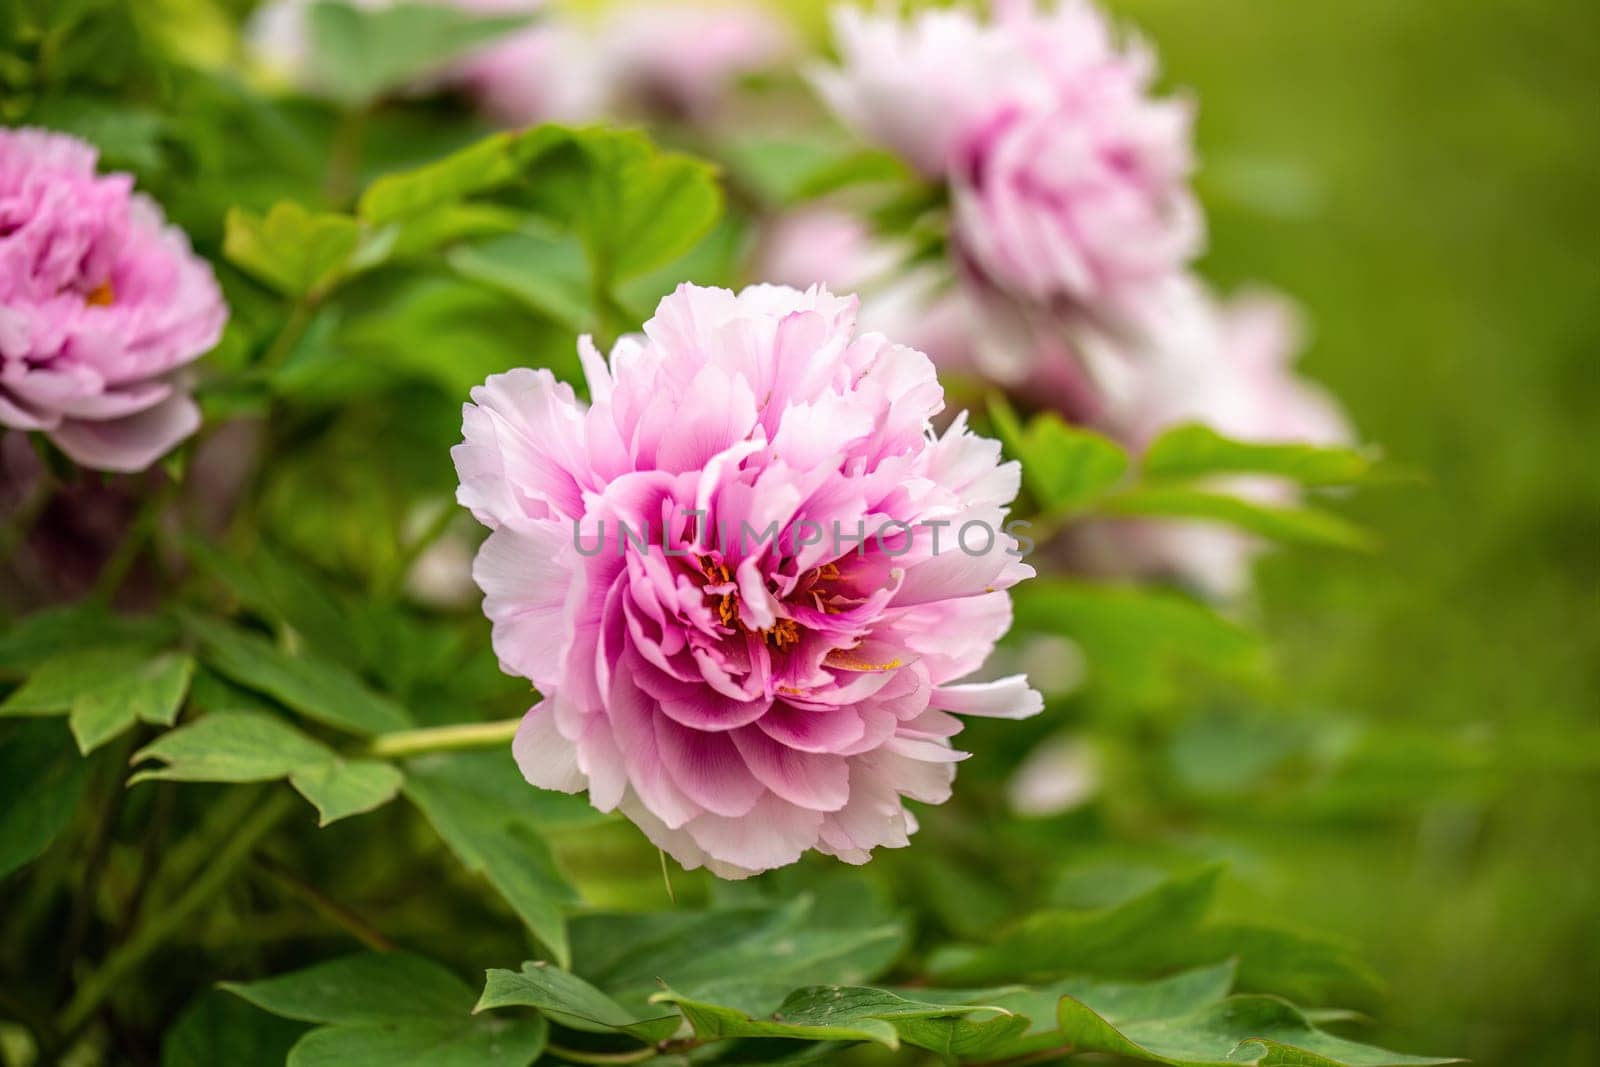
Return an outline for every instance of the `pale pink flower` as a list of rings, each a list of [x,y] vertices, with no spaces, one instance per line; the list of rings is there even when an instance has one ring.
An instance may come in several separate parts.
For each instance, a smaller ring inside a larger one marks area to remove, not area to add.
[[[1042,705],[1022,676],[968,684],[1010,622],[1009,586],[1031,574],[1004,528],[1020,472],[960,418],[940,437],[929,426],[944,397],[927,357],[878,334],[855,334],[856,302],[824,290],[758,286],[737,293],[685,285],[664,300],[641,335],[620,340],[607,362],[586,338],[579,344],[592,404],[586,407],[547,371],[519,370],[489,378],[464,409],[464,442],[454,450],[462,503],[492,530],[474,566],[503,670],[531,679],[544,697],[525,717],[513,749],[524,774],[535,786],[588,794],[599,810],[620,809],[681,863],[735,878],[791,863],[811,848],[861,864],[874,848],[903,846],[916,824],[903,799],[940,803],[950,795],[961,714],[1021,718]]]
[[[820,94],[843,121],[902,158],[928,178],[948,178],[956,169],[973,135],[1007,102],[1017,78],[1017,48],[996,26],[984,23],[965,9],[923,9],[904,21],[890,14],[868,14],[856,8],[840,7],[831,13],[841,67],[815,69],[811,76]]]
[[[650,112],[661,112],[695,121],[706,121],[722,109],[732,88],[740,78],[772,69],[793,53],[796,44],[787,25],[773,12],[758,4],[654,3],[629,5],[614,10],[600,31],[600,48],[621,97]]]
[[[754,273],[777,283],[803,289],[819,284],[833,291],[849,291],[859,294],[858,324],[862,329],[879,332],[927,354],[942,371],[970,369],[973,326],[967,297],[930,265],[909,265],[907,250],[890,241],[876,238],[860,217],[830,206],[812,205],[777,216],[768,223],[756,250]]]
[[[1173,343],[1162,352],[1164,363],[1144,377],[1130,401],[1124,432],[1137,443],[1146,443],[1164,429],[1183,422],[1203,422],[1224,435],[1243,440],[1337,444],[1349,442],[1353,433],[1336,400],[1325,389],[1294,374],[1294,363],[1305,342],[1299,310],[1286,297],[1265,288],[1249,288],[1223,302],[1198,288],[1195,292],[1197,318],[1188,343]]]
[[[178,372],[218,343],[228,312],[209,264],[194,253],[183,231],[167,225],[160,207],[133,191],[129,174],[96,174],[96,149],[78,139],[41,129],[0,129],[0,425],[42,432],[80,465],[110,471],[141,471],[197,429],[201,417]]]
[[[580,122],[593,120],[607,110],[611,89],[604,58],[590,36],[555,15],[544,0],[455,0],[461,6],[487,13],[538,13],[538,21],[530,27],[513,32],[455,62],[445,76],[446,82],[464,90],[488,118],[504,126],[519,127],[548,122]]]
[[[1143,447],[1169,427],[1198,421],[1233,439],[1267,443],[1349,444],[1355,433],[1335,399],[1325,389],[1295,374],[1293,363],[1302,346],[1303,332],[1297,310],[1288,299],[1264,289],[1247,290],[1224,303],[1200,293],[1198,333],[1189,345],[1175,345],[1145,370],[1130,398],[1119,432],[1136,446]],[[1176,573],[1205,592],[1222,600],[1239,596],[1247,586],[1252,563],[1260,548],[1255,539],[1223,526],[1198,523],[1142,523],[1121,527],[1116,552],[1145,570],[1164,570]],[[1295,495],[1290,486],[1268,478],[1229,478],[1217,488],[1265,504],[1291,504]]]
[[[1035,0],[1000,2],[990,23],[961,10],[920,12],[908,19],[843,11],[835,22],[843,67],[818,74],[819,89],[843,118],[929,175],[950,182],[954,241],[958,253],[1012,297],[1072,310],[1112,330],[1139,330],[1162,312],[1171,280],[1203,247],[1203,216],[1186,182],[1192,166],[1188,102],[1153,98],[1154,58],[1139,42],[1120,43],[1104,15],[1085,0],[1064,0],[1050,8]]]
[[[486,15],[531,15],[536,21],[458,57],[446,57],[439,71],[412,88],[421,91],[440,88],[461,89],[489,119],[506,126],[523,126],[546,122],[579,122],[596,118],[605,108],[610,90],[599,52],[589,36],[551,15],[547,0],[439,0],[447,5]],[[248,28],[251,45],[265,64],[301,89],[320,92],[310,69],[307,12],[313,0],[272,0],[257,10]],[[350,0],[356,8],[377,9],[391,6],[396,0]]]
[[[860,217],[832,207],[812,205],[779,216],[768,224],[756,251],[757,274],[798,288],[813,284],[861,293],[860,325],[896,337],[931,356],[941,373],[983,379],[1024,398],[1030,407],[1051,408],[1078,422],[1093,422],[1107,405],[1095,371],[1099,369],[1114,382],[1124,372],[1126,352],[1084,321],[1014,301],[968,270],[958,269],[954,279],[933,263],[907,264],[908,250],[874,234]]]

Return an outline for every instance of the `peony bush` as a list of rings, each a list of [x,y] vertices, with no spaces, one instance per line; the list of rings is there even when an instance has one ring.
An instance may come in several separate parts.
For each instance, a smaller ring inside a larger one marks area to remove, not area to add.
[[[1343,944],[1261,916],[1220,918],[1212,901],[1252,877],[1149,827],[1182,821],[1151,785],[1167,735],[1219,699],[1272,699],[1267,637],[1245,625],[1260,551],[1358,553],[1372,544],[1339,501],[1386,471],[1328,394],[1296,375],[1297,311],[1266,289],[1222,297],[1196,272],[1207,229],[1193,177],[1193,96],[1162,88],[1152,48],[1086,0],[998,0],[987,8],[837,10],[827,44],[750,5],[627,6],[592,18],[540,3],[297,0],[160,17],[110,0],[8,13],[0,149],[0,400],[5,634],[0,637],[0,1051],[8,1063],[343,1064],[1054,1062],[1429,1064],[1359,1042],[1346,1009],[1372,1007],[1379,981]]]

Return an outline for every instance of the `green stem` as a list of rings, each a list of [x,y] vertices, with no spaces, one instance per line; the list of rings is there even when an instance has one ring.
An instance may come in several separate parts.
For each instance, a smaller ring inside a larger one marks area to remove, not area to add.
[[[107,794],[99,809],[86,850],[87,856],[62,943],[59,967],[58,996],[65,993],[94,908],[95,896],[100,890],[102,870],[108,856],[115,825],[127,792],[122,783],[123,771],[133,747],[134,733],[130,733],[117,744],[106,774],[102,775]]]
[[[329,163],[324,189],[325,198],[333,209],[339,211],[345,210],[352,200],[358,183],[360,157],[371,106],[367,104],[345,110],[335,132],[330,150]]]
[[[439,513],[419,535],[402,548],[395,565],[380,590],[389,596],[403,585],[407,575],[423,553],[440,539],[458,516],[458,509],[453,500],[445,503]]]
[[[8,563],[14,551],[24,543],[52,497],[56,486],[55,480],[46,473],[41,473],[4,527],[0,529],[0,564]]]
[[[110,603],[126,578],[128,572],[148,543],[164,512],[173,499],[178,489],[178,482],[169,478],[162,487],[146,499],[119,544],[100,572],[91,597],[102,604]]]
[[[83,1026],[112,992],[134,973],[154,951],[190,923],[195,914],[226,886],[257,845],[290,810],[294,802],[285,790],[273,791],[219,849],[212,860],[178,898],[135,931],[131,938],[112,951],[98,970],[88,976],[61,1014],[59,1028],[63,1033],[73,1033]]]
[[[256,857],[255,866],[267,874],[288,893],[306,904],[318,915],[340,927],[365,946],[377,952],[394,952],[397,948],[396,944],[355,912],[331,898],[302,879],[289,868],[266,857]]]
[[[317,301],[309,294],[295,302],[283,326],[258,362],[258,368],[270,370],[276,368],[286,361],[309,325],[316,308]]]
[[[404,758],[428,753],[500,747],[510,742],[514,737],[521,720],[512,719],[482,723],[462,724],[395,732],[381,735],[373,739],[368,750],[370,755],[385,758]]]
[[[615,1065],[641,1063],[653,1058],[659,1054],[655,1047],[646,1047],[635,1050],[611,1053],[576,1050],[551,1043],[546,1045],[546,1051],[553,1055],[574,1063],[600,1065]]]

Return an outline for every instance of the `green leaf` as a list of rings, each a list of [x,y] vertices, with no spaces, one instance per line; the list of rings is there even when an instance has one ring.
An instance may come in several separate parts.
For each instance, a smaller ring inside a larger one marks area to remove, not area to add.
[[[863,149],[832,159],[803,175],[792,190],[791,197],[802,200],[820,198],[854,185],[912,181],[915,177],[901,158],[887,151],[872,149]]]
[[[378,178],[360,197],[358,213],[367,223],[382,224],[422,216],[479,193],[487,192],[519,179],[544,151],[570,137],[570,132],[559,126],[543,126],[528,131],[497,133],[419,168]]]
[[[998,1006],[969,1003],[955,1004],[915,1000],[890,991],[866,987],[824,986],[799,989],[788,995],[771,1017],[754,1019],[744,1012],[688,998],[670,990],[652,997],[653,1001],[677,1004],[702,1041],[742,1038],[779,1038],[818,1041],[871,1041],[894,1049],[903,1041],[947,1053],[976,1053],[998,1045],[1027,1027],[1028,1020]],[[962,1017],[979,1012],[992,1018],[971,1021]]]
[[[155,655],[137,646],[114,645],[63,652],[40,663],[25,683],[0,704],[0,717],[68,713],[70,726],[81,752],[86,755],[140,720],[168,726],[175,720],[195,666],[189,655],[174,652]]]
[[[414,724],[404,708],[372,690],[342,665],[283,650],[269,640],[213,620],[190,618],[187,625],[203,647],[203,660],[222,674],[243,685],[266,693],[290,708],[327,725],[359,735],[370,735],[404,729]]]
[[[152,779],[241,783],[273,780],[287,776],[301,766],[323,763],[331,756],[329,750],[288,724],[272,716],[252,712],[226,711],[210,713],[187,725],[165,733],[135,754],[134,763],[160,759],[166,766],[137,772],[130,784]]]
[[[312,646],[328,658],[344,663],[363,661],[363,650],[357,636],[352,631],[352,608],[337,595],[325,578],[265,545],[256,545],[248,556],[222,552],[200,538],[188,538],[184,544],[189,555],[228,589],[240,604],[269,621],[290,626]]]
[[[197,997],[163,1036],[161,1047],[161,1067],[276,1067],[280,1067],[305,1027],[258,1010],[225,993],[209,989]]]
[[[548,125],[530,131],[498,134],[424,167],[377,180],[361,199],[360,216],[373,225],[420,218],[470,197],[516,186],[524,203],[551,224],[579,239],[588,259],[586,269],[575,269],[571,251],[550,235],[531,233],[520,241],[490,242],[485,253],[458,252],[452,262],[458,271],[511,294],[570,327],[588,323],[598,301],[616,302],[619,284],[671,262],[695,246],[720,216],[722,198],[712,165],[692,157],[659,149],[642,133],[607,128],[573,129]],[[519,254],[534,257],[533,263],[517,258]]]
[[[1120,982],[1081,978],[1069,978],[1049,988],[1052,1003],[1061,996],[1070,995],[1106,1018],[1117,1023],[1178,1015],[1194,1011],[1223,999],[1232,989],[1238,968],[1235,960],[1226,961],[1185,971],[1156,980],[1140,982]],[[1049,1012],[1040,1012],[1041,1016],[1048,1017]]]
[[[1081,647],[1090,665],[1090,684],[1135,703],[1155,704],[1175,700],[1190,679],[1189,671],[1198,668],[1219,676],[1245,678],[1260,676],[1266,663],[1260,637],[1207,606],[1175,592],[1118,584],[1093,584],[1064,580],[1035,580],[1014,590],[1017,627],[1065,635]]]
[[[1247,442],[1231,439],[1202,424],[1185,424],[1165,431],[1149,446],[1143,459],[1143,472],[1149,479],[1191,479],[1219,475],[1270,475],[1308,486],[1352,485],[1368,480],[1376,471],[1372,457],[1357,448],[1288,442],[1280,443]]]
[[[195,667],[193,659],[185,653],[174,652],[160,655],[109,683],[80,694],[74,698],[69,711],[69,724],[81,752],[86,755],[105,742],[119,735],[137,721],[169,726],[175,721],[184,699]]]
[[[1151,981],[1125,982],[1077,976],[1035,988],[1010,988],[955,992],[921,990],[909,991],[926,999],[949,1003],[986,1002],[1001,1006],[1031,1021],[1023,1031],[994,1043],[983,1051],[989,1059],[1008,1059],[1037,1054],[1061,1044],[1056,1021],[1057,1004],[1063,996],[1071,996],[1114,1024],[1188,1014],[1218,1002],[1229,994],[1236,973],[1233,960],[1187,971]]]
[[[576,333],[592,329],[593,317],[590,300],[588,269],[582,247],[575,239],[526,231],[450,250],[446,260],[462,276],[510,295],[536,312]]]
[[[817,897],[807,892],[781,907],[725,908],[645,914],[585,915],[572,923],[574,970],[612,996],[628,1010],[642,1010],[662,980],[684,996],[758,1016],[773,1011],[794,988],[820,984],[858,985],[873,978],[891,964],[905,946],[904,923],[871,907],[869,898],[856,898],[842,915],[825,915]]]
[[[1350,997],[1365,1002],[1374,1000],[1382,993],[1383,982],[1350,946],[1324,936],[1265,924],[1237,922],[1210,922],[1193,931],[1174,958],[1190,962],[1232,956],[1239,959],[1239,981],[1246,990],[1275,993],[1303,1003],[1327,1003]]]
[[[410,1021],[379,1026],[318,1028],[305,1035],[290,1052],[286,1067],[394,1067],[405,1064],[432,1067],[525,1067],[540,1056],[547,1042],[547,1025],[542,1018],[506,1019],[489,1017],[470,1021],[466,1026],[452,1021]]]
[[[479,1064],[521,1067],[535,1059],[544,1048],[546,1029],[543,1019],[474,1018],[472,990],[451,973],[428,959],[404,953],[368,954],[341,958],[286,975],[255,982],[222,984],[222,988],[277,1016],[325,1025],[307,1034],[296,1044],[287,1062],[297,1065],[393,1065],[399,1063],[443,1064],[447,1067],[474,1067]]]
[[[779,206],[822,197],[855,185],[912,181],[914,177],[900,157],[878,149],[860,149],[850,141],[798,139],[791,134],[776,135],[758,134],[754,136],[725,138],[718,148],[718,158],[725,159],[740,178],[741,186],[750,188],[763,200]]]
[[[360,106],[447,65],[453,58],[530,23],[527,14],[489,15],[443,5],[406,2],[376,7],[318,0],[307,11],[311,80],[323,91],[349,106]]]
[[[373,760],[350,760],[336,759],[311,767],[302,767],[290,775],[290,784],[317,808],[323,826],[348,816],[366,812],[386,804],[396,796],[405,780],[401,771],[389,763]]]
[[[481,1011],[510,1006],[534,1007],[551,1020],[569,1028],[593,1033],[622,1032],[649,1044],[672,1036],[680,1026],[680,1016],[675,1013],[648,1015],[639,1019],[604,993],[580,978],[543,961],[524,962],[520,972],[492,968],[487,972],[485,989],[474,1011]]]
[[[1114,906],[1090,911],[1050,909],[1027,916],[987,945],[970,953],[935,955],[929,966],[942,982],[972,982],[1048,978],[1076,972],[1113,975],[1143,968],[1151,951],[1181,940],[1203,917],[1213,897],[1221,868],[1209,867],[1194,874],[1169,881]]]
[[[26,681],[0,704],[0,716],[42,715],[65,713],[79,697],[114,684],[126,675],[136,671],[148,661],[148,653],[137,647],[121,645],[77,649],[60,653],[43,661],[31,672]]]
[[[69,823],[83,795],[89,765],[76,754],[66,732],[53,722],[29,722],[0,725],[0,878],[37,858]]]
[[[712,227],[721,212],[722,198],[712,165],[690,156],[660,150],[640,132],[605,128],[570,131],[564,140],[551,145],[539,158],[529,191],[535,210],[579,235],[586,247],[599,288],[608,293],[617,283],[662,265],[687,252]]]
[[[101,605],[87,602],[40,611],[8,625],[0,635],[0,673],[19,674],[36,668],[53,656],[90,647],[134,646],[153,651],[171,639],[173,629],[169,619],[160,616],[132,618],[113,615]]]
[[[158,112],[144,107],[115,103],[102,97],[71,95],[46,99],[30,113],[29,122],[35,125],[74,134],[94,144],[101,150],[103,164],[128,165],[147,172],[158,170],[162,163],[162,142],[172,134],[174,123]]]
[[[527,222],[528,216],[513,209],[492,203],[469,203],[447,203],[431,211],[410,217],[379,230],[378,234],[387,235],[385,261],[427,257],[443,246],[472,239],[516,233]]]
[[[404,777],[391,765],[368,760],[346,761],[331,750],[274,716],[244,711],[218,711],[165,734],[136,753],[134,761],[159,760],[164,765],[136,772],[129,785],[148,780],[165,780],[239,783],[288,779],[291,785],[318,809],[322,825],[384,805],[396,795]]]
[[[1196,520],[1221,523],[1280,542],[1370,552],[1375,546],[1374,538],[1368,531],[1333,513],[1310,507],[1261,504],[1223,493],[1181,487],[1143,486],[1110,497],[1102,504],[1106,513],[1117,516]]]
[[[1319,1030],[1295,1007],[1274,997],[1234,996],[1190,1015],[1132,1023],[1120,1028],[1068,995],[1061,999],[1057,1016],[1062,1040],[1076,1051],[1108,1053],[1135,1060],[1181,1067],[1229,1067],[1240,1064],[1280,1067],[1398,1067],[1452,1063],[1458,1060],[1403,1055],[1345,1040]]]
[[[739,1038],[782,1038],[821,1041],[871,1041],[891,1049],[899,1048],[898,1032],[889,1023],[867,1016],[856,1016],[844,1011],[838,1020],[829,1022],[810,1020],[794,1022],[752,1018],[740,1011],[683,997],[669,989],[653,998],[657,1001],[675,1004],[689,1021],[699,1039],[706,1042]]]
[[[450,1018],[471,1016],[474,1000],[471,988],[444,967],[424,957],[402,952],[357,954],[328,961],[295,972],[252,982],[222,982],[221,988],[274,1015],[311,1023],[354,1026],[406,1021],[413,1018]]]
[[[477,755],[413,760],[407,764],[405,792],[466,869],[482,874],[560,964],[566,966],[570,956],[565,920],[565,907],[576,898],[574,892],[556,866],[548,846],[540,835],[534,807],[504,803],[504,793],[496,789],[496,779],[516,771],[508,751]],[[464,780],[457,771],[467,765],[483,770],[483,782]],[[521,792],[531,798],[537,791],[523,783]]]
[[[1024,482],[1044,512],[1072,512],[1093,504],[1125,477],[1130,459],[1120,445],[1104,436],[1068,424],[1052,413],[1037,414],[1023,427],[1003,399],[997,396],[990,399],[990,413],[1009,451],[1021,461]]]
[[[327,289],[340,278],[357,247],[360,236],[359,224],[350,216],[328,213],[312,213],[296,202],[284,201],[275,204],[264,218],[239,207],[228,210],[223,250],[230,261],[287,295],[297,297]]]

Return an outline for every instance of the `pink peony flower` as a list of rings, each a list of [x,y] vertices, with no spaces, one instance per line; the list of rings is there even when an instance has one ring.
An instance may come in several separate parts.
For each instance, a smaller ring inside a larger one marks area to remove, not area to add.
[[[597,809],[622,811],[683,864],[735,878],[791,863],[810,848],[861,864],[875,847],[903,847],[916,824],[903,798],[938,804],[949,796],[961,714],[1022,718],[1042,703],[1021,675],[982,683],[960,682],[979,668],[1011,620],[1008,587],[1031,574],[1003,526],[1020,472],[960,418],[940,437],[929,426],[944,397],[927,357],[876,334],[855,334],[856,301],[824,290],[757,286],[738,293],[685,285],[663,301],[641,336],[622,339],[606,362],[586,337],[579,345],[593,404],[585,407],[546,371],[518,370],[489,378],[464,409],[464,442],[454,450],[462,504],[492,530],[474,565],[503,670],[531,679],[544,697],[524,718],[513,752],[530,783],[571,793],[586,788]]]
[[[1302,347],[1302,330],[1297,310],[1286,298],[1266,290],[1247,290],[1224,304],[1197,290],[1200,329],[1192,344],[1172,347],[1165,360],[1151,366],[1134,387],[1120,433],[1141,448],[1165,430],[1181,423],[1199,422],[1238,440],[1339,445],[1354,441],[1354,432],[1336,400],[1326,390],[1295,375],[1292,361]],[[1196,523],[1139,523],[1122,526],[1115,551],[1139,569],[1173,572],[1219,600],[1237,597],[1246,589],[1259,544],[1247,535],[1216,525]],[[1271,479],[1230,478],[1219,488],[1265,504],[1287,504],[1295,498],[1291,488]]]
[[[1351,427],[1331,394],[1294,374],[1293,361],[1303,345],[1303,330],[1297,308],[1286,297],[1263,288],[1247,289],[1224,303],[1197,286],[1193,293],[1195,318],[1188,344],[1174,344],[1159,354],[1163,361],[1142,377],[1128,399],[1128,414],[1119,427],[1123,435],[1141,447],[1171,425],[1201,421],[1227,436],[1250,441],[1299,441],[1321,444],[1347,443],[1351,438]]]
[[[931,356],[941,373],[972,377],[993,383],[1025,399],[1028,406],[1051,408],[1078,422],[1094,422],[1105,405],[1092,370],[1108,364],[1113,378],[1124,362],[1123,351],[1077,321],[1010,300],[983,279],[963,270],[953,282],[932,264],[906,265],[908,251],[873,235],[863,219],[835,208],[811,206],[780,216],[769,224],[756,253],[759,274],[796,287],[818,284],[861,292],[860,322],[866,327],[901,339]]]
[[[863,219],[838,209],[812,205],[775,217],[767,226],[756,251],[756,274],[802,290],[813,285],[859,293],[858,324],[865,329],[883,333],[927,354],[941,371],[969,369],[972,331],[971,311],[964,293],[949,286],[938,270],[928,265],[907,265],[907,251],[886,240],[876,239]]]
[[[614,11],[600,32],[601,50],[622,94],[649,110],[704,122],[724,105],[730,89],[740,77],[771,69],[794,51],[794,41],[786,24],[766,8],[755,5],[656,3],[627,6]]]
[[[1106,18],[1085,0],[1064,0],[1048,11],[1035,0],[1006,0],[988,24],[963,11],[917,13],[910,22],[845,10],[835,21],[843,68],[818,75],[819,89],[843,118],[929,175],[950,182],[956,251],[1003,290],[1021,299],[1071,308],[1112,329],[1139,329],[1172,298],[1171,281],[1202,249],[1203,217],[1189,187],[1191,110],[1186,102],[1153,99],[1149,94],[1156,67],[1150,53],[1136,42],[1121,48]]]
[[[538,14],[533,25],[509,33],[446,64],[444,70],[415,89],[454,88],[463,91],[489,119],[506,126],[521,126],[554,121],[587,121],[603,112],[610,89],[598,51],[587,36],[549,16],[546,0],[438,0],[443,4],[483,14]],[[255,52],[270,67],[304,90],[319,91],[309,70],[307,12],[313,0],[272,0],[258,9],[250,22],[249,37]],[[349,0],[354,6],[372,10],[391,6],[397,0]]]
[[[132,191],[133,178],[125,174],[96,175],[96,149],[70,136],[27,128],[0,130],[0,424],[16,429],[42,431],[78,464],[108,471],[137,471],[148,466],[199,427],[199,412],[176,373],[217,344],[228,314],[209,264],[193,253],[183,232],[167,225],[159,206]]]
[[[489,14],[541,11],[537,24],[518,30],[458,60],[446,75],[446,81],[463,89],[487,117],[503,126],[518,127],[547,122],[581,122],[595,119],[606,110],[611,91],[603,57],[588,35],[550,15],[544,0],[454,0],[458,5]]]

